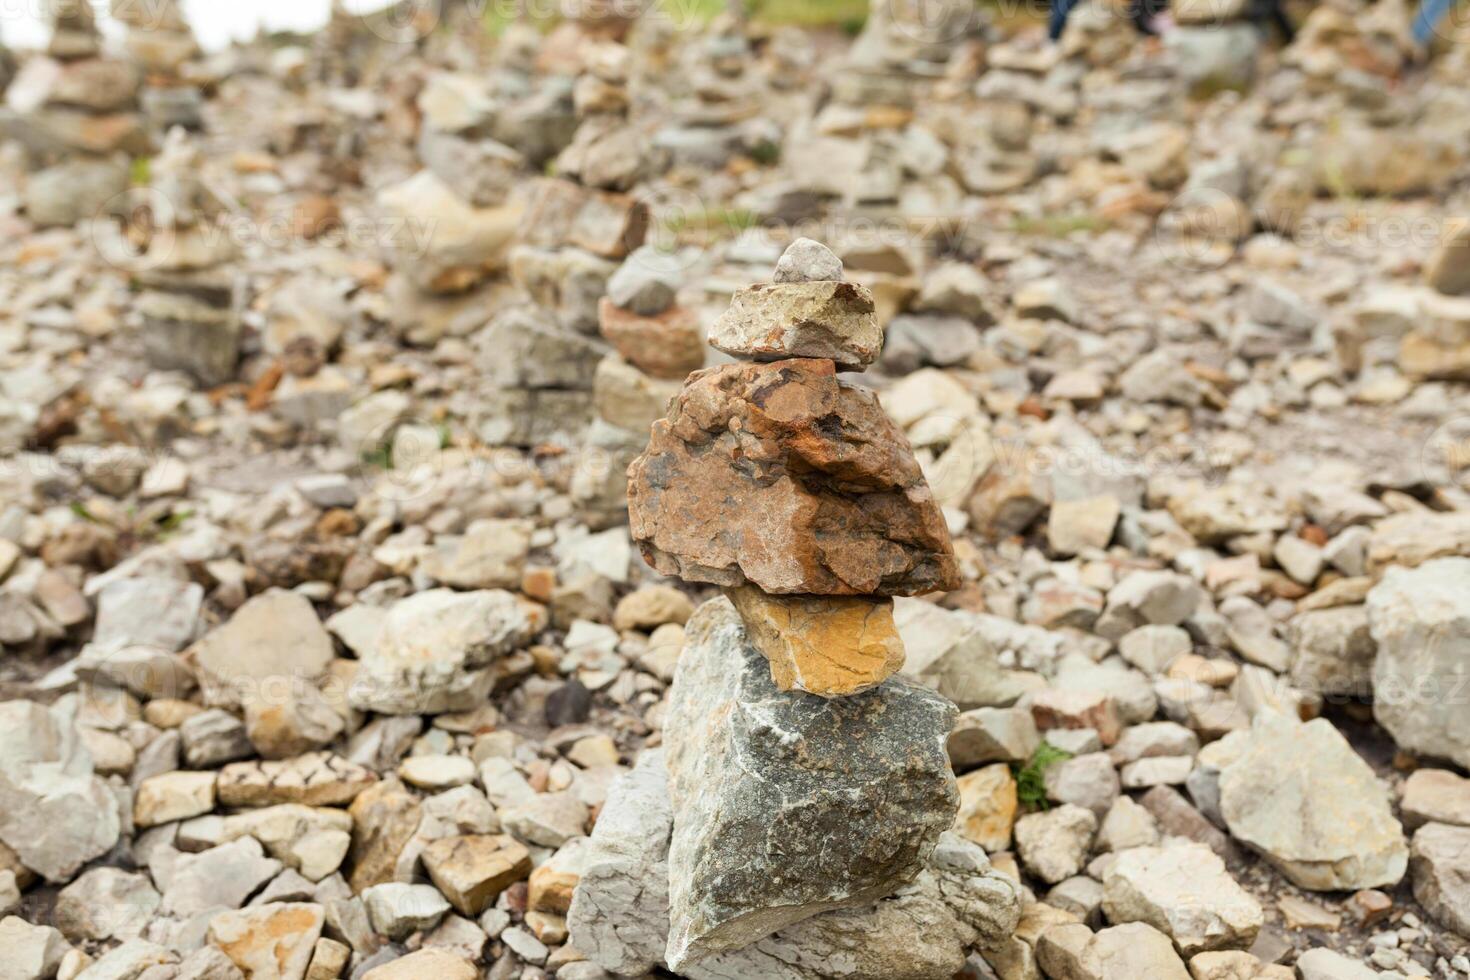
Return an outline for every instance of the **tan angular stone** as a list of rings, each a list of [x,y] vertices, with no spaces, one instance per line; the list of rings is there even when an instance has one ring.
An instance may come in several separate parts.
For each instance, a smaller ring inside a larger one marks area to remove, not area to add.
[[[248,695],[295,682],[309,683],[325,674],[333,658],[332,639],[321,623],[310,601],[298,594],[275,588],[249,600],[223,625],[213,630],[191,647],[187,654],[198,674],[207,705],[232,708],[240,707]]]
[[[423,851],[422,860],[434,883],[457,910],[468,916],[478,916],[508,887],[526,878],[531,870],[530,854],[524,846],[507,835],[471,835],[441,839],[431,843]]]
[[[232,807],[258,807],[291,803],[312,806],[331,806],[347,804],[377,780],[371,771],[327,752],[317,752],[282,761],[248,761],[227,765],[219,771],[218,792],[220,804]]]
[[[955,824],[956,832],[991,853],[1008,850],[1011,843],[1012,833],[1018,809],[1017,785],[1008,765],[1001,763],[983,768],[960,777],[957,781],[960,797],[960,805]]]
[[[1459,219],[1448,223],[1446,235],[1425,267],[1424,277],[1427,284],[1442,293],[1452,295],[1470,294],[1470,220]]]
[[[849,282],[820,281],[755,284],[736,291],[729,307],[710,328],[709,344],[728,354],[764,361],[801,357],[832,359],[843,370],[861,370],[873,362],[882,351],[884,332],[875,312],[874,298],[868,288]]]
[[[746,627],[748,638],[770,663],[774,683],[783,691],[798,690],[824,697],[840,697],[871,689],[898,671],[904,663],[904,646],[892,619],[893,600],[854,597],[772,596],[748,585],[728,592]]]
[[[646,204],[630,195],[593,191],[566,180],[548,178],[536,182],[517,234],[518,240],[535,247],[550,248],[571,245],[605,258],[620,259],[643,243],[650,223],[650,213]]]
[[[197,772],[175,771],[151,777],[140,784],[134,803],[134,822],[141,829],[196,816],[213,811],[216,800],[216,774],[212,772]]]
[[[349,882],[355,894],[373,886],[392,881],[399,855],[418,829],[422,814],[418,797],[411,793],[395,778],[381,781],[360,794],[349,808],[353,823],[350,863],[352,867]]]
[[[460,955],[440,948],[430,947],[373,968],[363,975],[362,980],[424,980],[429,977],[435,980],[477,980],[480,972]]]
[[[350,959],[352,951],[349,946],[331,939],[323,938],[317,941],[304,980],[337,980],[345,970]]]
[[[302,903],[280,903],[220,913],[209,922],[209,940],[249,977],[262,979],[303,977],[306,972],[325,921],[324,911],[321,905]]]

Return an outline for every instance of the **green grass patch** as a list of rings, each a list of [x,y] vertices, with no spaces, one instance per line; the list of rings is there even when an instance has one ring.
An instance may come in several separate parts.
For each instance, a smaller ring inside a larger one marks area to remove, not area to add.
[[[679,212],[664,219],[655,218],[667,237],[681,238],[687,235],[704,239],[732,237],[756,225],[759,221],[756,213],[748,209],[736,208],[712,208],[701,211]]]
[[[1092,214],[1063,215],[1059,214],[1036,217],[1018,217],[1012,222],[1011,232],[1028,236],[1062,238],[1080,232],[1097,234],[1107,230],[1113,225],[1107,218]]]
[[[1013,763],[1011,767],[1017,786],[1018,803],[1028,812],[1048,810],[1050,806],[1045,789],[1045,772],[1053,765],[1071,758],[1072,754],[1043,741],[1028,762],[1023,765]]]
[[[770,27],[791,26],[810,28],[835,27],[855,35],[865,24],[868,11],[868,0],[745,0],[745,13],[752,24]],[[699,26],[708,23],[727,10],[726,0],[659,0],[656,11],[679,25]],[[486,5],[484,21],[487,30],[498,37],[513,22],[524,20],[545,31],[554,26],[559,18],[550,13],[521,13],[507,0],[497,0]],[[533,5],[540,11],[549,10],[549,4]]]
[[[391,470],[393,466],[392,447],[390,442],[385,440],[382,444],[371,450],[365,451],[360,454],[360,461],[365,466],[385,470]]]

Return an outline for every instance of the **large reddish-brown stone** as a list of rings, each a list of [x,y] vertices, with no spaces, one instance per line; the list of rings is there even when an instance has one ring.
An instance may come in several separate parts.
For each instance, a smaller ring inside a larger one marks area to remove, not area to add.
[[[958,588],[959,578],[947,526],[905,438],[884,413],[874,393],[839,381],[830,359],[796,359],[777,362],[724,365],[693,374],[671,405],[668,417],[654,424],[649,447],[628,469],[631,531],[648,561],[661,573],[732,588],[750,582],[771,594],[862,595],[911,595]]]

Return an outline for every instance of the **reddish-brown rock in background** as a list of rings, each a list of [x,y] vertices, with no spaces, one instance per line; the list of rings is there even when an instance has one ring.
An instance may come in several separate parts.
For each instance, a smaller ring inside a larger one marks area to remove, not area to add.
[[[662,574],[729,587],[749,582],[772,594],[905,596],[957,588],[959,577],[946,524],[905,438],[886,416],[872,392],[840,382],[830,359],[794,359],[779,362],[730,364],[694,373],[671,405],[668,417],[655,423],[649,447],[628,469],[631,531],[648,561]]]
[[[599,324],[601,333],[625,359],[650,376],[665,379],[681,379],[703,366],[705,359],[705,346],[703,333],[693,312],[684,307],[672,306],[657,314],[645,316],[619,307],[604,296],[599,303]]]

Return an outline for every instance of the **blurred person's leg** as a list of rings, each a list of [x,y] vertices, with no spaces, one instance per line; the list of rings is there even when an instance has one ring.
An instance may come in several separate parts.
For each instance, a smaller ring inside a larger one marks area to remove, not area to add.
[[[1412,30],[1415,41],[1423,46],[1429,45],[1433,39],[1437,27],[1449,14],[1457,0],[1422,0],[1413,23]]]
[[[1048,36],[1054,41],[1059,40],[1065,28],[1067,20],[1071,12],[1082,0],[1052,0]]]
[[[1129,7],[1130,16],[1137,30],[1141,33],[1147,35],[1154,35],[1158,33],[1153,24],[1155,18],[1168,8],[1168,0],[1130,0]]]

